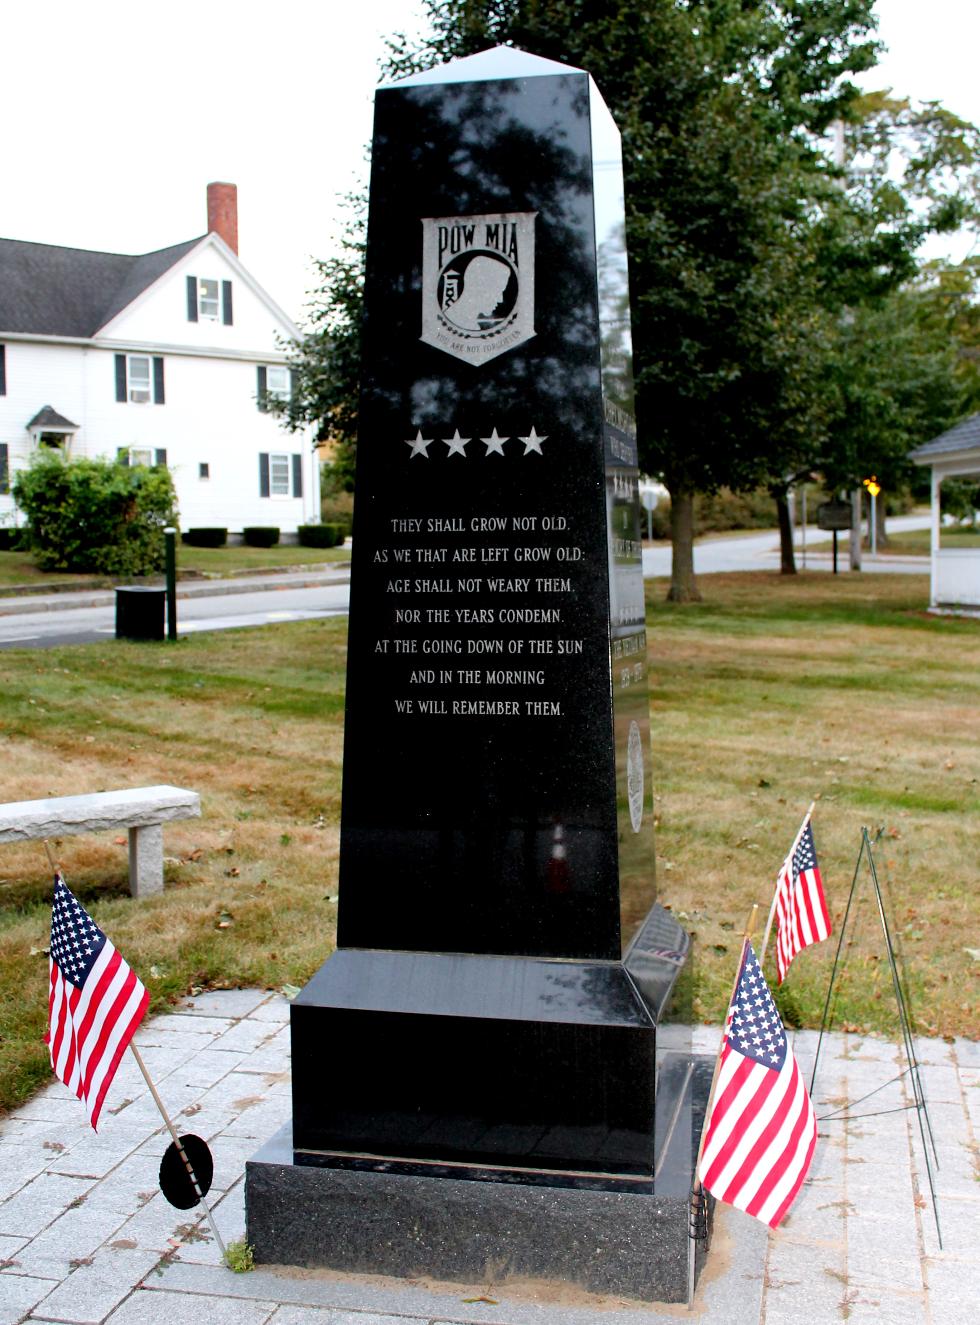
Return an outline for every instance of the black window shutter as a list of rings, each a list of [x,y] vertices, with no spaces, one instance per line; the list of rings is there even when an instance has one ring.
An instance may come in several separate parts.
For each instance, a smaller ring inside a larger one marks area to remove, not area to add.
[[[232,285],[231,281],[222,280],[222,320],[225,325],[233,325]]]
[[[0,344],[0,396],[6,395],[6,384],[5,345]]]
[[[126,356],[122,354],[115,354],[115,368],[116,402],[125,402],[127,398],[127,373]]]
[[[0,493],[7,493],[9,490],[9,448],[7,443],[0,443]]]
[[[296,371],[290,368],[289,373],[289,379],[290,399],[294,399],[296,395]]]
[[[198,322],[197,278],[188,274],[186,279],[187,297],[187,317],[190,322]]]
[[[268,412],[267,397],[267,368],[261,365],[257,367],[257,404],[260,412]]]
[[[303,497],[303,478],[302,455],[298,453],[293,453],[292,460],[293,497]]]
[[[270,462],[269,453],[259,453],[259,471],[260,497],[270,497],[271,493],[270,476]]]
[[[154,356],[153,361],[153,383],[154,403],[159,404],[165,404],[164,369],[164,361],[162,357]]]
[[[128,447],[119,447],[117,450],[117,462],[122,465],[128,467],[130,466],[130,455]]]
[[[154,464],[157,466],[166,466],[167,462],[167,452],[166,448],[156,448],[154,455]]]

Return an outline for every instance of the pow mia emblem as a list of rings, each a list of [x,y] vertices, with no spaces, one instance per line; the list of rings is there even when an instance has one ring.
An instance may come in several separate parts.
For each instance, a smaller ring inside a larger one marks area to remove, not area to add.
[[[484,363],[530,339],[534,334],[534,212],[461,217],[423,218],[422,325],[421,340],[453,356],[475,364]]]

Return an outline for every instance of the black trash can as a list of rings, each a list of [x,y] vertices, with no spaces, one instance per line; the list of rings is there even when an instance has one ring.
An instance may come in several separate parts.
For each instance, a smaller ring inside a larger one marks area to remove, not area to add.
[[[117,639],[144,640],[164,640],[164,632],[166,589],[161,587],[127,586],[116,589],[115,635]]]

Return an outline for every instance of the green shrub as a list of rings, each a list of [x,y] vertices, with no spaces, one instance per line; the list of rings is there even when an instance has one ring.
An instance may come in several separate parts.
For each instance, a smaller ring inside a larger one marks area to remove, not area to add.
[[[29,542],[39,568],[44,571],[90,572],[124,576],[141,575],[164,569],[164,527],[176,524],[176,501],[171,476],[166,467],[124,466],[115,461],[84,459],[67,460],[58,452],[38,453],[27,469],[19,471],[12,486],[15,500],[28,519]]]
[[[342,545],[346,538],[343,530],[338,524],[330,523],[317,525],[302,525],[298,527],[297,532],[298,543],[302,546],[316,548],[328,548]]]
[[[0,551],[21,551],[29,548],[30,544],[29,532],[25,529],[10,527],[0,527]]]
[[[181,537],[184,544],[188,546],[207,548],[216,548],[225,546],[227,542],[227,528],[219,527],[197,527],[186,530]]]
[[[335,524],[340,527],[345,537],[350,536],[352,530],[354,497],[353,493],[341,490],[335,493],[329,493],[321,495],[321,522],[327,524]]]
[[[243,541],[247,546],[263,548],[269,548],[278,544],[280,540],[280,527],[268,526],[249,526],[243,528],[242,533]]]

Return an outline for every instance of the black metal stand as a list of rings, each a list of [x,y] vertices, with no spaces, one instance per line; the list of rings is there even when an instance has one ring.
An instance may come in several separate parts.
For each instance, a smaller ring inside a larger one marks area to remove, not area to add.
[[[840,933],[822,1018],[811,1080],[810,1091],[812,1097],[824,1032],[827,1025],[832,995],[862,863],[866,856],[887,953],[908,1067],[899,1076],[891,1079],[858,1100],[849,1101],[838,1109],[821,1117],[818,1121],[847,1121],[853,1118],[879,1116],[875,1113],[857,1115],[850,1112],[851,1108],[907,1075],[911,1080],[914,1102],[901,1108],[916,1108],[940,1249],[942,1242],[930,1148],[937,1170],[939,1162],[916,1054],[911,1019],[886,914],[873,853],[873,844],[866,826],[862,831],[862,840]],[[873,842],[879,841],[883,829],[879,829]],[[897,1110],[881,1110],[882,1114]]]

